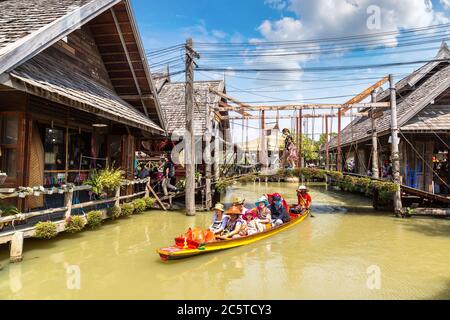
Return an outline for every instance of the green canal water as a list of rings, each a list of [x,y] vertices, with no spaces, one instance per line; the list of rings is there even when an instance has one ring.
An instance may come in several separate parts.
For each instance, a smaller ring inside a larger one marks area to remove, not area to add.
[[[17,264],[8,264],[8,246],[0,246],[0,299],[424,299],[450,299],[450,221],[427,219],[397,219],[386,213],[375,212],[371,208],[368,199],[335,191],[327,191],[324,186],[312,185],[311,190],[314,202],[314,218],[309,218],[301,224],[275,236],[247,246],[175,262],[161,262],[155,249],[173,243],[173,238],[192,226],[208,226],[211,214],[202,212],[195,217],[185,217],[182,212],[166,212],[152,211],[142,215],[106,223],[97,231],[87,231],[74,235],[64,235],[49,241],[25,239],[24,262]],[[264,193],[278,191],[290,200],[295,200],[295,184],[258,183],[243,185],[236,185],[227,191],[226,201],[235,195],[243,196],[250,202]]]

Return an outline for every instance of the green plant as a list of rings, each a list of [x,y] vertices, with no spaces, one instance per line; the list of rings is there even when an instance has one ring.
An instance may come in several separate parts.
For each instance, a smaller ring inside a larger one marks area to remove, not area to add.
[[[150,197],[148,197],[144,198],[144,200],[146,205],[146,209],[150,209],[153,208],[154,205],[156,201],[154,198]]]
[[[186,180],[183,178],[181,179],[176,183],[176,187],[180,190],[184,190],[186,186]]]
[[[124,203],[121,208],[121,216],[123,216],[128,217],[132,215],[134,211],[134,205],[131,203]]]
[[[52,222],[50,221],[46,221],[48,222],[40,222],[36,224],[35,229],[35,236],[36,238],[45,239],[51,239],[57,236],[57,234],[58,234],[56,225]]]
[[[83,183],[86,185],[90,185],[92,188],[92,192],[98,195],[102,194],[106,191],[111,191],[116,189],[120,186],[122,179],[123,173],[121,170],[112,168],[107,168],[99,171],[95,170],[91,172],[88,179]]]
[[[113,206],[108,210],[108,214],[112,219],[116,219],[120,217],[121,215],[121,207],[119,206]]]
[[[202,177],[202,174],[200,172],[196,171],[195,174],[195,180],[196,182],[200,182]]]
[[[218,192],[222,192],[224,191],[233,184],[233,181],[230,179],[226,179],[220,178],[216,183],[216,189]]]
[[[146,209],[146,203],[144,199],[137,199],[132,202],[134,207],[134,213],[138,214],[143,213]]]
[[[0,216],[3,217],[8,216],[15,215],[20,213],[18,209],[15,206],[6,204],[0,204]]]
[[[82,216],[70,216],[66,221],[65,230],[66,232],[71,233],[75,233],[79,232],[85,227],[86,223],[86,219]]]
[[[103,213],[100,211],[92,211],[88,213],[87,213],[86,217],[87,221],[87,225],[92,229],[98,228],[101,224],[103,220]]]

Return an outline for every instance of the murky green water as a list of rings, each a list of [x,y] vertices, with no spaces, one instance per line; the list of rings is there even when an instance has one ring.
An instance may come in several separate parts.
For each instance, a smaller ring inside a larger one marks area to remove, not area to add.
[[[191,226],[207,226],[211,215],[203,213],[191,219],[176,211],[168,213],[153,211],[143,215],[107,223],[101,229],[59,238],[53,241],[25,240],[25,260],[19,264],[8,264],[8,247],[0,247],[0,299],[270,299],[422,299],[450,299],[450,221],[426,219],[398,219],[372,210],[366,198],[325,190],[323,186],[312,186],[315,218],[307,219],[301,224],[280,234],[248,246],[185,260],[167,263],[161,262],[155,249],[173,243],[173,238]],[[277,191],[295,200],[295,184],[252,184],[235,186],[226,197],[238,194],[251,201],[264,193]]]

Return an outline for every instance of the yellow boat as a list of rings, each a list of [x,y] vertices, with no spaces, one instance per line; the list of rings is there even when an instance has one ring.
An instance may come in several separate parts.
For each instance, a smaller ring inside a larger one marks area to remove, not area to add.
[[[250,244],[255,242],[277,234],[302,222],[309,214],[309,212],[302,214],[290,214],[291,220],[283,225],[258,233],[249,236],[228,240],[220,240],[212,242],[199,244],[182,238],[176,238],[176,245],[170,247],[158,249],[157,252],[163,261],[181,259],[187,258],[198,255],[212,252],[219,251]]]

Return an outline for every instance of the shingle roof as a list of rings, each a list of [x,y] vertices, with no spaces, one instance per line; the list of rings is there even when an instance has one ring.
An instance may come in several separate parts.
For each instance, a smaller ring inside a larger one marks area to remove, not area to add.
[[[183,132],[185,125],[186,116],[185,115],[185,82],[180,83],[166,83],[162,88],[159,94],[162,109],[165,114],[167,121],[167,129],[170,134],[175,130]],[[224,91],[224,81],[199,81],[194,83],[194,131],[195,135],[203,135],[206,128],[206,106],[212,108],[222,99],[217,95],[211,92],[210,93],[210,88],[220,92]]]
[[[148,118],[119,97],[116,93],[85,76],[73,69],[65,68],[65,63],[55,64],[53,58],[44,52],[43,52],[10,72],[12,78],[25,86],[28,92],[39,95],[44,90],[50,94],[45,95],[51,100],[57,98],[57,102],[61,102],[76,108],[96,114],[111,120],[145,130],[163,132],[161,128]]]
[[[8,45],[13,43],[65,15],[74,9],[94,0],[5,0],[0,2],[0,50]]]
[[[431,130],[435,131],[444,130],[450,131],[450,105],[432,105],[427,107],[421,111],[404,125],[401,129],[405,131],[427,131]]]
[[[432,101],[438,97],[450,87],[450,65],[445,62],[440,62],[431,69],[426,68],[431,75],[419,85],[416,83],[417,88],[404,98],[399,91],[397,101],[398,125],[402,130],[405,124],[424,108],[428,106]],[[341,131],[341,145],[344,146],[352,143],[370,138],[371,134],[371,119],[366,116],[356,119]],[[386,134],[390,128],[391,111],[389,109],[384,111],[383,116],[377,120],[377,132],[380,134]],[[337,138],[333,138],[330,142],[330,148],[337,148]],[[443,68],[433,73],[431,71],[440,64],[444,64]],[[425,70],[424,67],[418,70]]]

